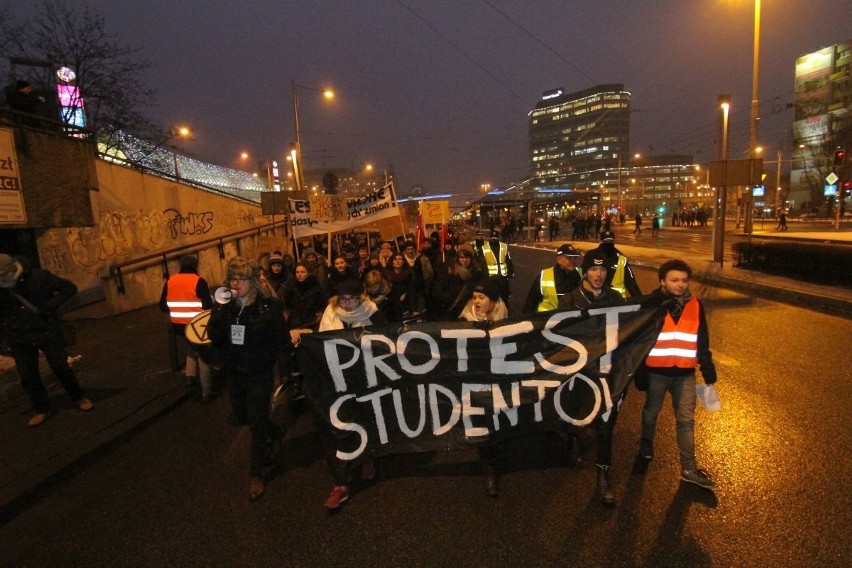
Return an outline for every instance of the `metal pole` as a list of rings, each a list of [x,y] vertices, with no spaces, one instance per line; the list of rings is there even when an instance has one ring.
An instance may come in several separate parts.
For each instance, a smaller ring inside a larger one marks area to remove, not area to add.
[[[304,186],[304,180],[302,171],[303,165],[300,138],[300,129],[298,113],[298,86],[295,80],[292,80],[292,93],[294,120],[295,140],[295,155],[293,156],[294,170],[294,174],[296,177],[296,186],[300,192]],[[297,164],[297,160],[301,161]]]
[[[719,160],[723,163],[722,179],[718,186],[715,202],[714,224],[712,233],[713,251],[712,262],[719,262],[721,267],[724,263],[724,238],[727,202],[727,169],[728,143],[728,124],[730,105],[730,95],[723,95],[718,98],[720,109],[720,127],[721,131],[720,144],[718,151]]]

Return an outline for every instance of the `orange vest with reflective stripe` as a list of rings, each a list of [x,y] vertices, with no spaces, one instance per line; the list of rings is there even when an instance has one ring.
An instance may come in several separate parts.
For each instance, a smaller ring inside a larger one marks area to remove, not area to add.
[[[188,324],[192,318],[203,310],[202,302],[196,295],[197,284],[200,279],[200,275],[189,273],[179,273],[169,277],[166,301],[169,309],[169,313],[172,323],[179,324]]]
[[[675,367],[689,369],[695,368],[697,364],[697,342],[699,326],[699,304],[697,299],[693,297],[686,304],[679,320],[676,324],[670,313],[666,313],[665,321],[656,343],[646,359],[646,365],[650,367],[665,368]]]

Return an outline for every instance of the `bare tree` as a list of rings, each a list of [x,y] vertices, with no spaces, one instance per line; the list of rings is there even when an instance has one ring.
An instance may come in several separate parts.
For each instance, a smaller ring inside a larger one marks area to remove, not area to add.
[[[75,83],[83,100],[88,128],[96,132],[101,143],[112,149],[120,138],[116,133],[123,130],[149,140],[165,140],[165,136],[158,127],[144,115],[144,110],[153,106],[154,91],[147,87],[142,74],[152,65],[139,57],[139,52],[108,32],[104,17],[90,8],[73,10],[62,0],[44,0],[30,19],[19,21],[7,13],[0,16],[0,52],[6,55],[9,74],[12,79],[26,79],[46,93],[54,92],[56,82],[55,73],[59,67],[68,67],[76,73]]]

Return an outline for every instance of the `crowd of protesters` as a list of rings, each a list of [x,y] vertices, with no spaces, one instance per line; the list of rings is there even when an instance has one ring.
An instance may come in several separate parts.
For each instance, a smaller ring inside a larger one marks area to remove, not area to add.
[[[199,274],[197,258],[190,256],[180,258],[180,271],[165,282],[160,305],[178,332],[200,311],[210,309],[208,332],[213,348],[187,351],[186,381],[201,384],[203,403],[215,398],[206,352],[217,351],[217,366],[230,385],[231,422],[251,430],[248,495],[253,502],[265,493],[264,468],[276,463],[282,432],[270,417],[270,405],[284,389],[291,393],[291,402],[303,398],[301,374],[296,354],[304,334],[376,325],[422,321],[460,321],[492,323],[507,318],[513,264],[499,230],[489,236],[478,230],[474,238],[452,230],[443,239],[436,232],[422,242],[343,239],[334,244],[330,263],[323,243],[304,244],[297,258],[278,249],[254,259],[235,257],[228,261],[226,278],[214,293]],[[570,243],[557,248],[553,265],[545,267],[531,285],[522,313],[613,306],[627,301],[651,303],[666,308],[665,325],[641,372],[648,393],[643,414],[640,458],[652,461],[656,419],[666,393],[671,393],[675,408],[682,480],[710,489],[715,485],[710,475],[696,465],[694,445],[695,369],[699,366],[708,385],[716,381],[703,307],[689,292],[690,267],[681,261],[668,261],[659,270],[660,287],[649,296],[642,296],[625,256],[614,245],[614,233],[601,220],[600,245],[583,255]],[[3,255],[0,262],[3,331],[19,351],[14,356],[35,410],[29,426],[39,426],[51,412],[43,387],[32,376],[30,360],[39,349],[46,353],[66,389],[84,412],[93,406],[69,371],[59,364],[63,350],[57,323],[41,314],[51,315],[74,293],[73,285],[44,272],[29,269],[19,260]],[[354,464],[335,457],[342,439],[322,428],[323,444],[334,485],[323,506],[332,511],[349,499],[351,483],[373,480],[377,465],[368,457]],[[606,505],[616,502],[610,477],[612,440],[620,400],[614,411],[595,420],[598,498]],[[487,495],[497,497],[502,444],[480,448]],[[19,323],[30,311],[53,323],[47,339],[29,337]],[[566,438],[569,465],[580,466],[581,458],[575,434]]]

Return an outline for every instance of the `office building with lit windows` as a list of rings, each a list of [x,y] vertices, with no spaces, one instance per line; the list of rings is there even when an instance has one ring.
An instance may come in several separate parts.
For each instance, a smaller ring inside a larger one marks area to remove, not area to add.
[[[852,181],[852,166],[847,158],[841,165],[834,165],[834,154],[839,149],[852,151],[852,39],[799,57],[795,64],[795,116],[793,125],[794,141],[789,195],[779,195],[778,206],[788,208],[798,214],[804,212],[812,213],[830,212],[838,189],[847,189],[844,193],[848,200],[849,188],[843,188]],[[839,178],[833,191],[827,187],[826,177],[833,173]]]
[[[624,90],[623,84],[603,84],[567,95],[562,88],[544,92],[541,99],[529,113],[529,135],[530,169],[534,187],[541,188],[587,190],[603,176],[601,172],[617,168],[620,161],[626,162],[629,152],[630,108],[630,93]]]

